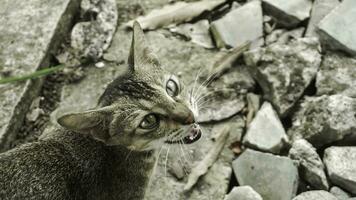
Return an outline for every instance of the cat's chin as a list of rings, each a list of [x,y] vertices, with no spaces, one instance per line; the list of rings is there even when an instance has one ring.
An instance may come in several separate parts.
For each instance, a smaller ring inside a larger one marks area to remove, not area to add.
[[[183,142],[185,144],[191,144],[197,141],[201,138],[202,134],[202,132],[200,128],[193,128],[189,133],[189,134],[182,139],[180,140],[176,140],[170,141],[172,140],[166,140],[165,143],[170,144],[178,144]]]

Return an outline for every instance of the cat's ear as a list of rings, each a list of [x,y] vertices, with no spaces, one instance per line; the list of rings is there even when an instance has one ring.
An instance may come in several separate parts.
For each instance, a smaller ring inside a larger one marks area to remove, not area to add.
[[[77,113],[66,114],[58,119],[58,123],[63,127],[67,129],[72,131],[92,135],[96,139],[105,142],[110,136],[107,130],[109,124],[112,117],[113,109],[112,107],[104,107],[104,108]]]
[[[131,46],[128,60],[128,64],[130,68],[132,71],[139,70],[140,67],[144,67],[159,66],[160,64],[157,58],[147,44],[145,38],[144,33],[140,25],[136,20],[133,25],[133,31],[132,42]]]

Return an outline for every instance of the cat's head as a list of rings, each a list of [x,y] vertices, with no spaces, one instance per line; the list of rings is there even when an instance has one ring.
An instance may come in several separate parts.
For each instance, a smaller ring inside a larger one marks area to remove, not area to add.
[[[65,115],[58,120],[59,124],[72,131],[90,135],[96,139],[101,141],[108,145],[123,145],[130,149],[140,151],[153,149],[163,142],[171,144],[176,143],[192,143],[198,140],[201,136],[200,126],[195,123],[195,117],[188,99],[188,95],[179,79],[175,76],[162,69],[160,63],[145,42],[144,34],[139,24],[134,22],[132,43],[128,63],[128,72],[117,78],[111,83],[110,83],[101,97],[97,109],[84,112]]]

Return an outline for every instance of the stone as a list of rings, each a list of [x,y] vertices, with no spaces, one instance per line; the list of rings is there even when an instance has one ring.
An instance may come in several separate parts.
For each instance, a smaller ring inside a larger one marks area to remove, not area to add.
[[[261,195],[264,200],[289,200],[293,198],[296,194],[298,185],[298,170],[292,160],[287,157],[276,156],[272,154],[268,153],[264,153],[248,149],[244,152],[232,163],[234,172],[238,182],[240,186],[248,185],[252,187],[255,191]]]
[[[234,48],[240,46],[249,41],[253,42],[252,47],[257,47],[263,45],[263,21],[262,10],[260,1],[253,1],[248,3],[243,6],[231,11],[222,18],[211,23],[211,31],[218,48]]]
[[[317,26],[322,19],[328,14],[336,7],[341,3],[337,0],[315,0],[313,4],[313,9],[312,7],[311,15],[307,29],[306,33],[304,34],[308,37],[316,37],[320,36],[317,34]]]
[[[293,199],[294,200],[338,200],[335,196],[330,193],[326,191],[320,190],[316,190],[314,191],[310,191],[302,193]]]
[[[329,184],[325,172],[325,167],[322,161],[316,151],[316,150],[310,143],[303,139],[301,139],[294,142],[289,152],[289,156],[290,158],[299,162],[299,168],[300,176],[312,186],[313,188],[323,190],[329,190]]]
[[[356,99],[356,70],[355,65],[356,67],[356,59],[353,59],[340,54],[333,53],[329,53],[325,55],[316,79],[317,95],[322,95],[326,94],[327,95],[340,94],[348,96]]]
[[[74,0],[53,1],[39,0],[2,0],[0,10],[1,15],[0,20],[0,72],[4,69],[10,71],[12,76],[19,76],[32,73],[41,68],[50,66],[52,52],[56,52],[64,38],[67,34],[73,22],[73,18],[79,7],[79,2]],[[36,80],[13,83],[11,84],[0,85],[0,152],[9,149],[9,145],[18,132],[32,101],[38,94],[42,84],[42,79],[34,79]]]
[[[243,144],[248,147],[256,149],[267,152],[278,154],[284,146],[288,141],[287,135],[281,122],[278,115],[269,102],[265,102],[257,113],[255,117],[252,121],[248,128],[247,132],[243,140]]]
[[[100,59],[108,48],[111,43],[113,36],[116,30],[118,15],[116,4],[116,0],[82,0],[81,7],[84,14],[88,13],[92,15],[96,15],[95,19],[90,21],[80,22],[76,24],[73,28],[71,35],[71,46],[74,50],[79,58],[91,59],[96,61]]]
[[[305,30],[304,27],[302,27],[288,31],[284,29],[278,29],[274,30],[271,34],[267,35],[266,40],[266,45],[272,44],[273,43],[286,44],[290,42],[291,40],[295,39],[302,38],[303,34]]]
[[[319,52],[319,41],[315,38],[300,38],[288,44],[279,44],[275,43],[265,48],[260,48],[245,52],[244,57],[245,62],[249,67],[250,71],[261,87],[264,94],[264,98],[270,101],[280,116],[284,117],[288,115],[295,103],[300,99],[304,92],[316,75],[321,62],[321,56]]]
[[[312,1],[310,0],[291,0],[287,1],[281,0],[263,0],[263,7],[265,12],[276,19],[279,24],[287,28],[292,28],[296,26],[301,22],[309,18],[310,15],[310,11],[312,7]]]
[[[330,189],[330,193],[332,194],[340,200],[345,200],[350,198],[351,196],[351,195],[340,188],[336,186],[334,186]]]
[[[318,27],[318,31],[322,44],[326,47],[333,50],[340,50],[348,53],[351,55],[356,56],[356,37],[353,36],[356,34],[356,1],[352,0],[344,0],[339,6],[332,11],[319,23]]]
[[[263,200],[261,196],[249,186],[241,186],[237,187],[234,187],[228,195],[227,194],[224,200],[237,200],[235,199],[242,200]]]
[[[209,21],[207,20],[201,20],[193,24],[188,23],[179,25],[179,26],[170,29],[171,32],[176,33],[183,36],[187,39],[196,44],[208,49],[211,49],[215,47],[209,31],[210,25]]]
[[[355,195],[356,193],[356,172],[355,168],[356,164],[356,147],[330,147],[325,150],[323,160],[327,169],[330,180],[332,183],[350,192]]]
[[[288,133],[292,142],[302,138],[308,140],[314,147],[319,148],[323,146],[350,136],[356,134],[356,118],[355,114],[356,108],[356,100],[347,96],[339,95],[334,95],[330,96],[324,95],[320,97],[306,97],[301,103],[292,120],[293,124]]]

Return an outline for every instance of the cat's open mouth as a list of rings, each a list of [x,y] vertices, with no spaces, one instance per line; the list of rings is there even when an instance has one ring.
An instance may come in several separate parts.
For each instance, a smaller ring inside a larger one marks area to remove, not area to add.
[[[189,133],[189,134],[182,139],[180,140],[166,140],[165,143],[172,144],[184,143],[185,144],[191,144],[197,141],[201,138],[202,133],[200,128],[193,128]]]

